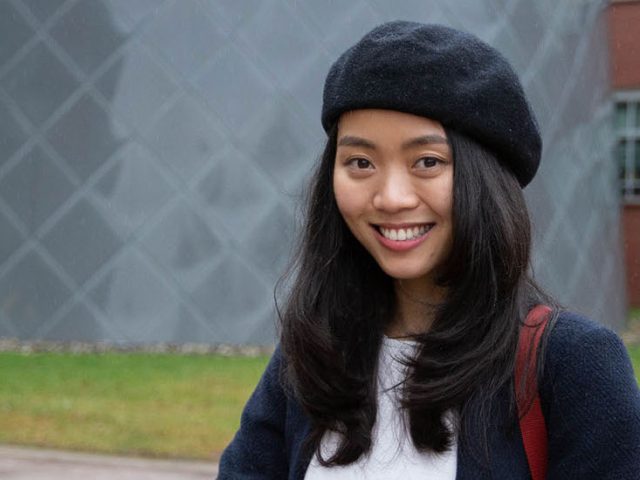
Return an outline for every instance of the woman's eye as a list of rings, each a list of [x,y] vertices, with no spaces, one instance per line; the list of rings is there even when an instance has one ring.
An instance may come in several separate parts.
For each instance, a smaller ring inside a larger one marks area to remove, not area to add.
[[[438,165],[441,161],[439,158],[435,157],[425,157],[421,158],[416,162],[416,166],[422,168],[432,168]]]
[[[370,161],[364,158],[355,158],[350,161],[351,165],[352,165],[358,169],[368,169],[372,167],[372,165]]]

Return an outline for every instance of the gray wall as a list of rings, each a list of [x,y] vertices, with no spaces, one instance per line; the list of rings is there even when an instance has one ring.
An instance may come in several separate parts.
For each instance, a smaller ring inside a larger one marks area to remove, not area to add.
[[[544,162],[538,179],[526,190],[536,226],[536,274],[563,302],[613,326],[620,326],[625,312],[615,171],[611,157],[606,46],[601,0],[453,0],[449,1],[221,0],[0,0],[0,336],[30,339],[150,342],[272,343],[274,336],[273,286],[288,259],[292,245],[295,211],[304,182],[324,142],[319,119],[322,82],[332,59],[377,23],[399,18],[442,23],[471,31],[501,49],[517,68],[538,115],[544,135]]]

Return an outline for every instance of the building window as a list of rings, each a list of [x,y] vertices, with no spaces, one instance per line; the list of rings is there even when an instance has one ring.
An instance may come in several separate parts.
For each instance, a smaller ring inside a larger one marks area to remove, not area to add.
[[[618,92],[616,96],[615,117],[615,127],[617,140],[616,149],[616,157],[618,164],[622,196],[625,201],[640,202],[640,91],[638,92]]]

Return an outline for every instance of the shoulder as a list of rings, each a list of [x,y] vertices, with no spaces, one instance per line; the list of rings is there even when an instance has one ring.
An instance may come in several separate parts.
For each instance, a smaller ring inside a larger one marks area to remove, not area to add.
[[[595,360],[613,351],[625,351],[624,345],[616,333],[607,327],[577,313],[566,311],[560,311],[550,327],[547,349],[548,360],[553,361],[556,357],[568,355],[579,358],[585,352],[596,355]],[[608,347],[603,351],[594,351],[595,345]]]
[[[610,388],[617,380],[627,383],[634,379],[633,370],[625,346],[617,334],[610,329],[596,322],[577,313],[562,311],[551,324],[544,357],[544,375],[546,382],[551,382],[556,390],[570,388],[574,385],[585,384],[597,386],[599,380]]]
[[[552,343],[557,345],[561,344],[574,343],[581,341],[586,337],[596,336],[597,337],[602,336],[612,338],[618,336],[611,329],[593,320],[575,312],[560,310],[555,320],[552,325],[551,334]]]
[[[609,367],[598,373],[610,376],[617,373],[634,375],[626,348],[619,336],[611,329],[580,314],[568,311],[560,311],[550,326],[545,358],[552,375],[561,375],[564,370],[573,370],[578,374],[583,373],[584,375],[597,373],[598,367]]]

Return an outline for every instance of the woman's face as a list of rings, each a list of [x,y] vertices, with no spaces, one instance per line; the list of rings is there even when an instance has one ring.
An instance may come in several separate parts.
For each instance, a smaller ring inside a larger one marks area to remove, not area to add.
[[[344,113],[339,121],[333,184],[338,208],[351,231],[387,274],[396,279],[411,280],[422,279],[432,283],[433,273],[448,257],[452,242],[453,157],[444,129],[439,122],[419,116],[390,110],[365,109]]]

